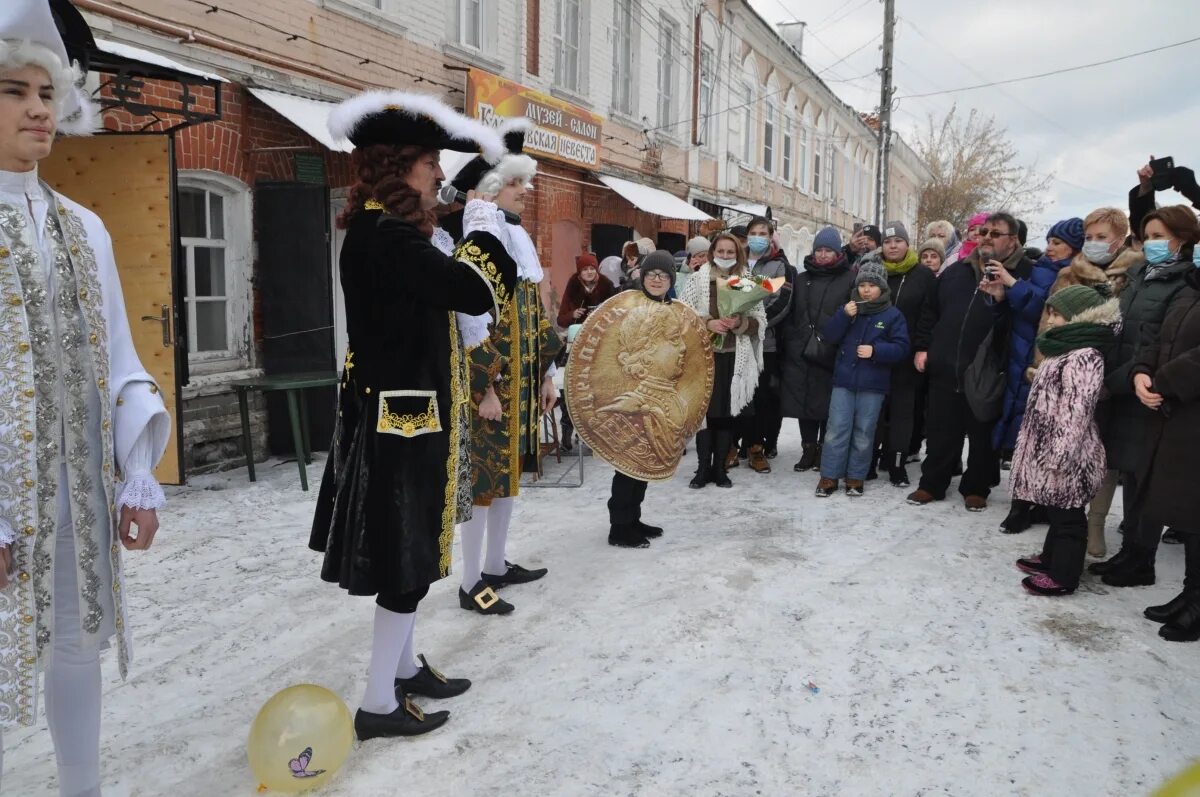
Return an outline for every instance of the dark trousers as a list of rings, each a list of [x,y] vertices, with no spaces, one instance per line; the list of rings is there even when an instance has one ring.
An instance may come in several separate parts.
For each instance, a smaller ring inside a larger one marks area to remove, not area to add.
[[[647,488],[647,482],[630,477],[618,471],[614,473],[612,482],[611,495],[608,504],[611,525],[633,524],[641,520],[641,507]]]
[[[1200,528],[1192,528],[1190,529],[1177,529],[1183,539],[1185,562],[1185,573],[1183,584],[1184,590],[1200,591]]]
[[[377,594],[376,602],[379,606],[389,611],[406,614],[415,612],[419,603],[428,593],[429,589],[427,585],[419,589],[409,592],[394,592],[386,589]]]
[[[1122,548],[1130,547],[1144,563],[1153,566],[1164,526],[1146,520],[1137,501],[1138,481],[1136,472],[1122,472],[1120,476],[1123,501],[1123,520],[1125,531]]]
[[[782,420],[780,397],[780,379],[778,359],[776,352],[764,352],[764,369],[760,377],[753,400],[754,412],[753,416],[739,416],[738,423],[742,446],[748,448],[754,445],[762,445],[767,448],[775,447],[781,430]]]
[[[798,423],[802,437],[802,444],[806,445],[817,444],[823,442],[825,434],[827,422],[825,420],[805,419],[799,419]]]
[[[1046,536],[1041,557],[1042,562],[1049,565],[1048,573],[1059,585],[1072,589],[1077,587],[1083,570],[1087,545],[1087,513],[1084,507],[1065,509],[1047,506],[1046,511],[1051,524]]]
[[[915,392],[914,406],[914,420],[912,434],[907,452],[914,455],[919,453],[925,438],[927,405],[928,401],[928,377],[924,374],[920,374],[918,380]]]
[[[963,394],[934,385],[929,390],[927,455],[922,465],[922,476],[919,487],[939,499],[944,498],[955,470],[961,460],[963,435],[969,438],[969,454],[966,470],[960,480],[959,491],[963,496],[975,495],[986,498],[990,492],[991,486],[1000,480],[999,459],[991,444],[992,424],[981,423],[975,418]]]
[[[894,383],[885,401],[878,425],[876,441],[881,446],[886,455],[908,454],[913,436],[917,411],[917,384]]]

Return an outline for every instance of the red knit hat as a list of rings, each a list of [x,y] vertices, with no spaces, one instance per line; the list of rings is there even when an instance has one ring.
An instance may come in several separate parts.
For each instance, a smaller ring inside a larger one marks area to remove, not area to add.
[[[577,256],[576,261],[577,274],[586,268],[598,269],[598,262],[595,256],[590,253],[584,253]]]

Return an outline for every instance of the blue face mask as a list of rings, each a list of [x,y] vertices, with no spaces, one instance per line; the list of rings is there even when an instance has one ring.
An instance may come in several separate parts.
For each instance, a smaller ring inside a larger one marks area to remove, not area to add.
[[[1200,244],[1197,244],[1193,250],[1193,262],[1196,267],[1200,269]]]
[[[760,255],[766,252],[769,247],[769,240],[768,236],[756,235],[748,236],[748,248],[751,253],[756,255]]]
[[[1172,254],[1169,249],[1169,241],[1161,239],[1147,240],[1143,245],[1143,255],[1151,266],[1162,263],[1170,258]]]

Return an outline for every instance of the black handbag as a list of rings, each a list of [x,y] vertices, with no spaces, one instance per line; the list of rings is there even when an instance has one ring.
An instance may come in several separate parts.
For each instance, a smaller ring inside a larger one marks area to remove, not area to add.
[[[810,364],[829,370],[833,370],[837,354],[837,346],[826,342],[822,339],[815,323],[809,323],[810,335],[802,352],[803,359]],[[829,288],[829,281],[826,281],[815,311],[809,299],[807,309],[809,318],[819,317],[820,309],[823,305]],[[811,288],[813,280],[809,279],[806,286]]]
[[[992,423],[1002,416],[1007,379],[1006,370],[1007,352],[994,345],[994,330],[985,337],[963,375],[963,391],[972,413],[980,423]]]
[[[829,370],[834,368],[838,347],[823,340],[814,325],[810,325],[810,335],[802,353],[804,360],[810,364]]]

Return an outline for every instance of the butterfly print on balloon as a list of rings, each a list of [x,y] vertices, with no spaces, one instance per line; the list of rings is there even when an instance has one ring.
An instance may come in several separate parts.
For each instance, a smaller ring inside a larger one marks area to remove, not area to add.
[[[324,773],[325,770],[308,771],[308,766],[312,757],[312,748],[308,747],[296,758],[289,760],[289,767],[294,778],[305,778],[314,777]]]

